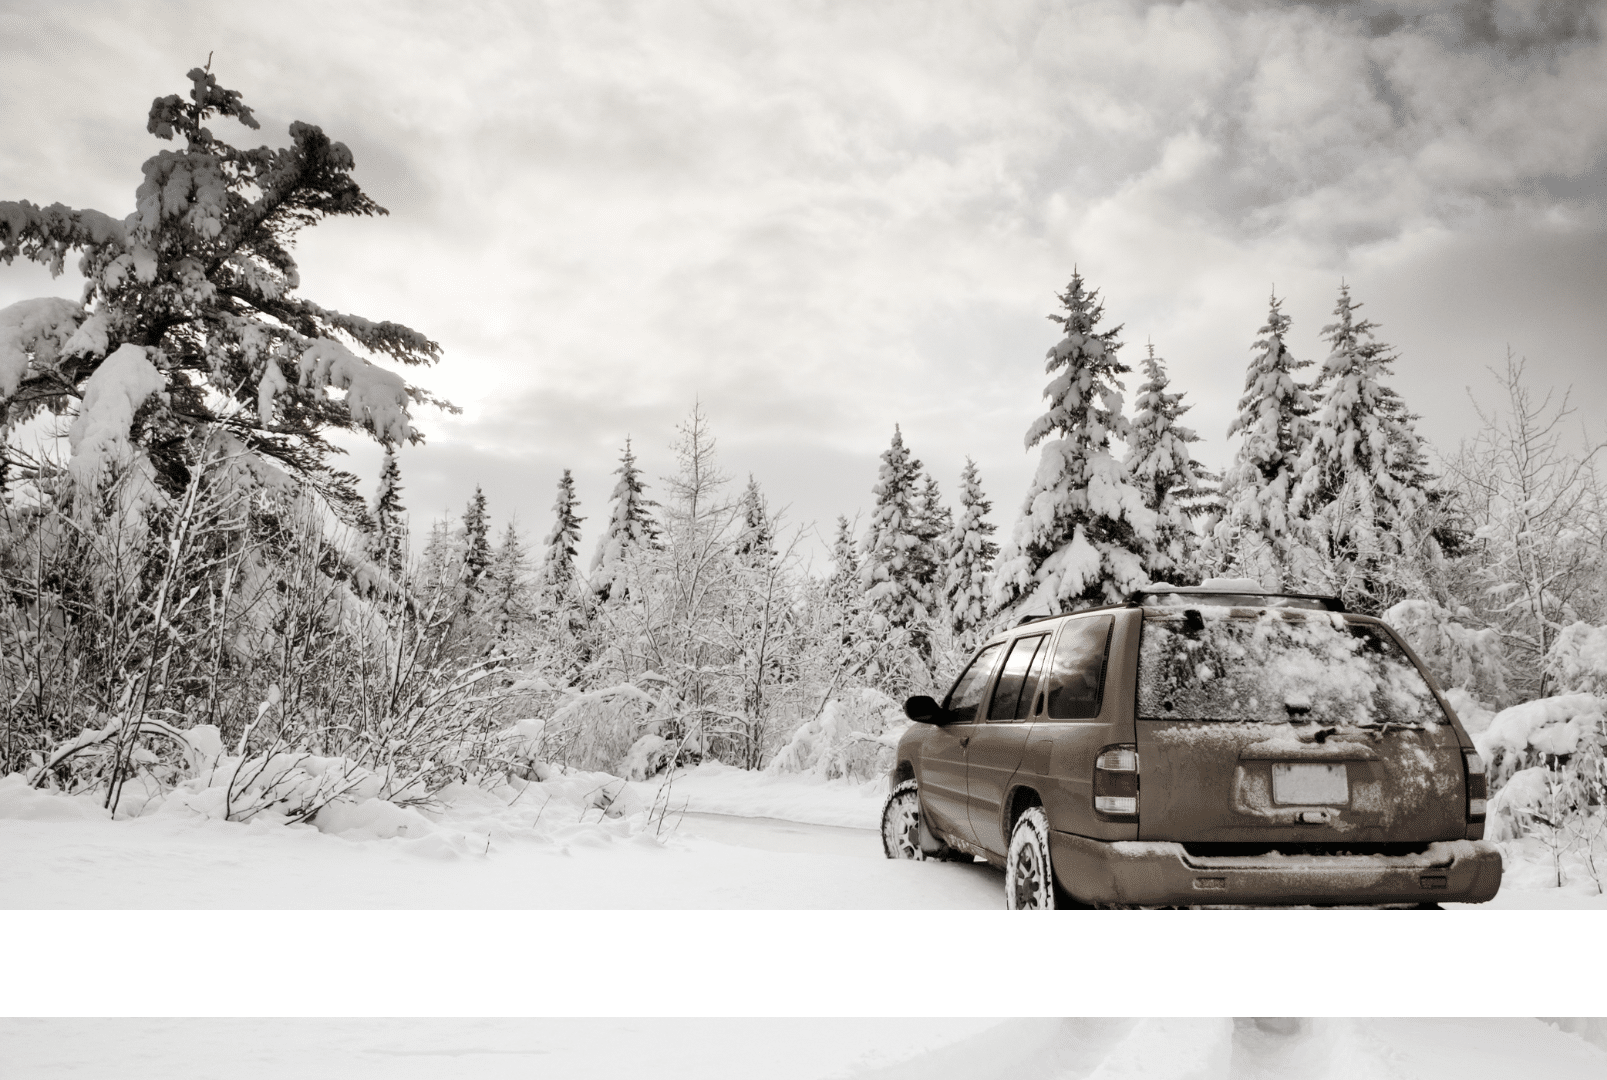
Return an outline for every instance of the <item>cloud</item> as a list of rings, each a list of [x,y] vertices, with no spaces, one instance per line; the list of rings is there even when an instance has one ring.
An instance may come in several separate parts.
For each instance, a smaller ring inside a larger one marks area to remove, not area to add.
[[[773,499],[825,519],[866,504],[876,458],[896,422],[949,491],[965,454],[976,456],[1005,523],[1032,472],[1020,438],[1037,407],[1054,298],[1076,264],[1099,287],[1133,350],[1152,336],[1216,461],[1270,288],[1290,297],[1298,353],[1313,357],[1342,275],[1407,352],[1400,377],[1498,360],[1507,338],[1568,353],[1548,370],[1562,379],[1601,364],[1598,304],[1578,283],[1600,281],[1607,84],[1600,3],[1175,4],[1006,2],[987,4],[759,5],[719,2],[584,4],[288,4],[263,10],[131,3],[21,8],[0,50],[0,100],[27,103],[0,120],[0,196],[68,201],[123,213],[153,142],[143,134],[144,108],[214,49],[214,69],[253,104],[275,143],[293,117],[316,122],[355,151],[360,182],[393,213],[386,219],[332,223],[307,232],[299,249],[306,295],[337,308],[409,322],[443,342],[447,359],[422,381],[467,408],[462,420],[424,418],[431,445],[414,453],[418,489],[458,503],[477,477],[501,477],[493,497],[543,528],[556,468],[571,466],[596,517],[623,437],[660,456],[694,397],[706,402],[733,469],[756,472]],[[1402,385],[1436,437],[1453,438],[1467,418],[1427,380]],[[0,298],[26,280],[0,270]]]

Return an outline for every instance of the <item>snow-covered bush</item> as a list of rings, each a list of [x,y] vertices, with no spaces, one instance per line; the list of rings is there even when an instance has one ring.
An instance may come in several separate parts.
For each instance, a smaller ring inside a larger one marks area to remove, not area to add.
[[[1572,694],[1526,702],[1498,713],[1485,731],[1475,736],[1475,746],[1487,764],[1492,794],[1488,805],[1487,836],[1494,840],[1530,839],[1540,843],[1552,865],[1556,885],[1564,885],[1566,860],[1572,855],[1600,890],[1607,859],[1601,843],[1607,832],[1607,700],[1591,694]]]
[[[885,774],[890,768],[898,740],[910,724],[898,702],[871,687],[836,694],[825,702],[816,716],[798,727],[767,768],[771,773],[808,773],[828,779],[845,778],[862,781]]]
[[[1587,694],[1572,694],[1526,702],[1501,711],[1482,734],[1475,737],[1475,746],[1485,761],[1492,788],[1497,788],[1521,770],[1538,765],[1555,767],[1555,763],[1589,755],[1595,746],[1597,754],[1607,730],[1603,698]]]
[[[1505,694],[1505,662],[1499,631],[1489,627],[1477,628],[1464,625],[1455,614],[1430,600],[1411,599],[1398,602],[1383,613],[1382,618],[1403,636],[1444,689],[1460,688],[1481,701],[1499,701]]]
[[[1596,627],[1583,622],[1576,622],[1564,628],[1558,635],[1547,659],[1548,671],[1558,688],[1565,692],[1588,693],[1607,696],[1607,627]]]

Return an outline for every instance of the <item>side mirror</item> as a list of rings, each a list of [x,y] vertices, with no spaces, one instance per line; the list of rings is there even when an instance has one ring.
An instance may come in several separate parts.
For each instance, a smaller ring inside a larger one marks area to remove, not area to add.
[[[919,695],[908,698],[904,705],[904,711],[907,717],[913,721],[921,723],[942,724],[948,720],[949,716],[933,698],[925,695]]]

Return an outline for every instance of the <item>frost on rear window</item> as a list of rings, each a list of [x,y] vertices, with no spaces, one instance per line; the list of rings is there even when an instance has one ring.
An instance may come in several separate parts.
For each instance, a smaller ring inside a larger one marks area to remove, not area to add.
[[[1347,623],[1340,615],[1261,612],[1254,616],[1204,608],[1145,619],[1140,652],[1138,715],[1145,718],[1283,723],[1290,721],[1341,725],[1420,724],[1441,722],[1443,715],[1429,686],[1397,644],[1374,626]]]

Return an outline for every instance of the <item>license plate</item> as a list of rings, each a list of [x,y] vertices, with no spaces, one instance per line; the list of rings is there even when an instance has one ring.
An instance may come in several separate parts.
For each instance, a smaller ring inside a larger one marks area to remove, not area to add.
[[[1343,805],[1348,803],[1348,783],[1346,765],[1342,764],[1273,764],[1272,769],[1274,801],[1279,804],[1312,805]]]

